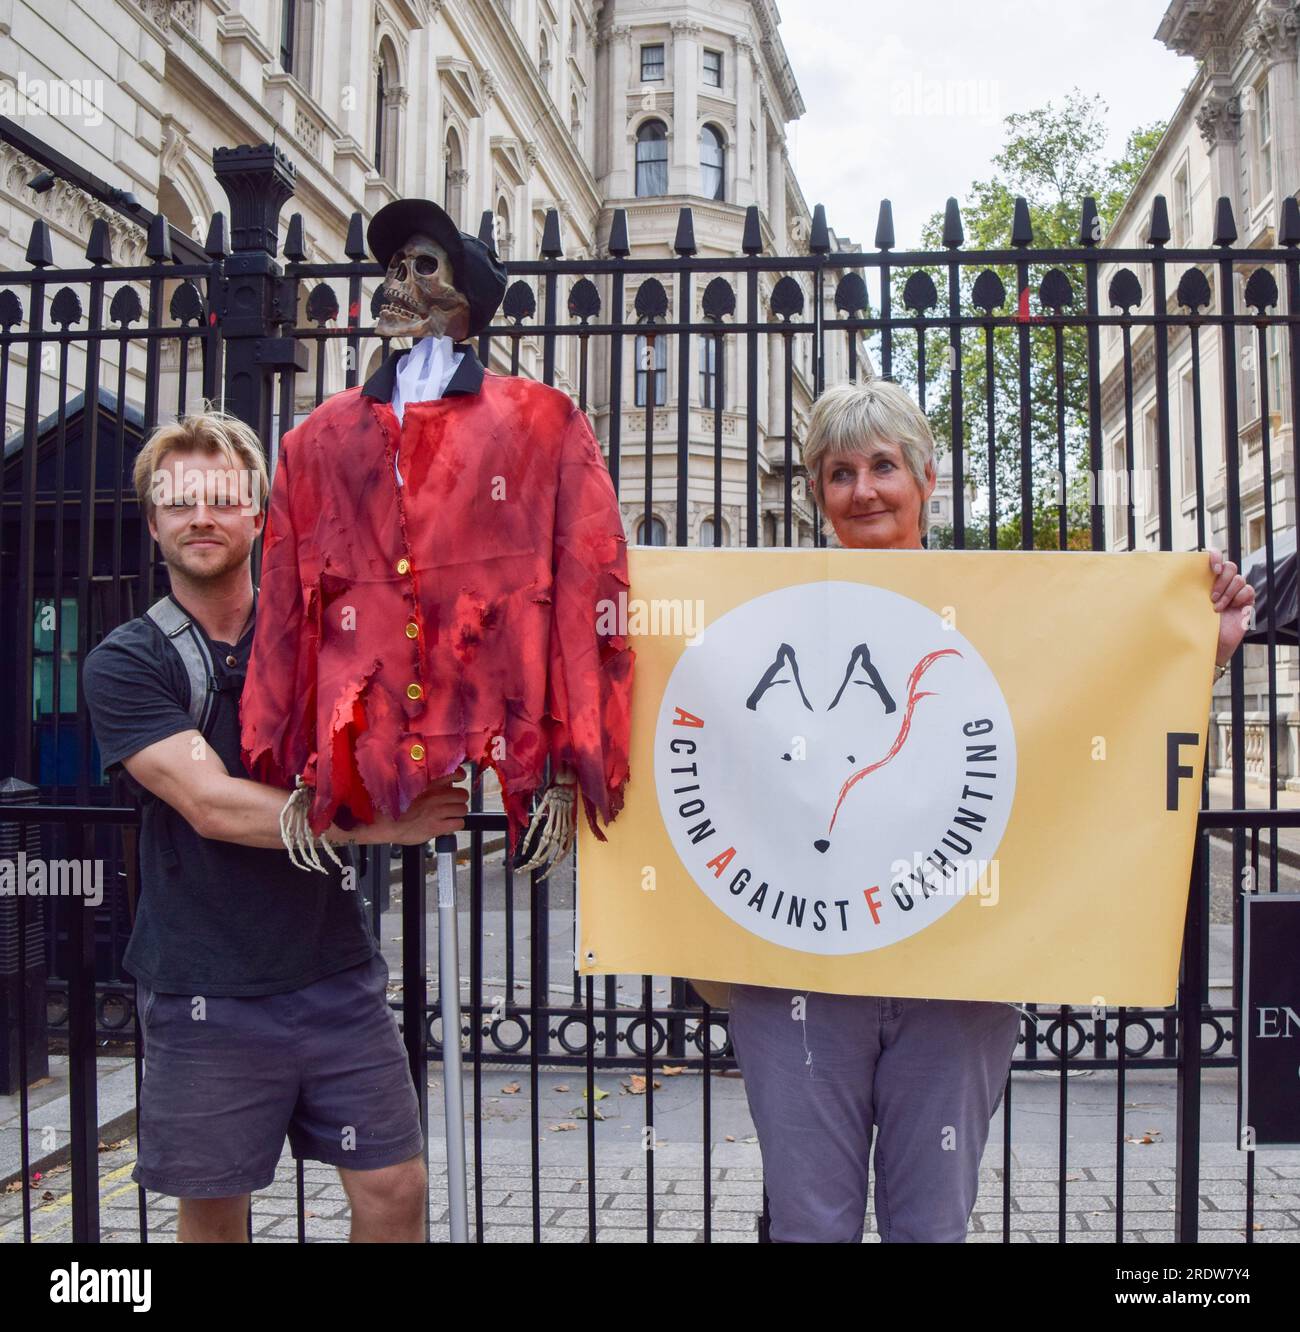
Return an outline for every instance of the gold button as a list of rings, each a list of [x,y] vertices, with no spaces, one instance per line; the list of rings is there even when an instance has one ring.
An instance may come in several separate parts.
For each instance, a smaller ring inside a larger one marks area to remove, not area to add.
[[[407,697],[413,700],[417,700],[421,698],[423,692],[420,683],[412,683],[407,686]]]
[[[417,638],[419,633],[419,628],[417,623],[413,622],[408,622],[405,627],[406,636],[411,639]]]
[[[226,663],[229,667],[233,667],[237,665],[237,657],[232,654],[228,654],[226,658]]]
[[[399,574],[404,575],[408,573],[410,569],[410,563],[408,559],[403,557],[396,563],[396,570]]]
[[[425,750],[422,744],[416,743],[411,746],[409,753],[412,760],[419,761],[425,757]]]

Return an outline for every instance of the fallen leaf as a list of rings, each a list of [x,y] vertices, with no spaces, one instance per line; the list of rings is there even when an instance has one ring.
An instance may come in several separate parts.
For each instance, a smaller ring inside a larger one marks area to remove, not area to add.
[[[576,1123],[571,1121],[567,1121],[549,1126],[551,1132],[558,1132],[575,1130],[578,1127]]]
[[[725,1141],[734,1143],[736,1140],[734,1135],[725,1135]]]
[[[570,1091],[568,1084],[558,1084],[553,1090],[557,1093],[566,1093]]]
[[[42,1200],[46,1202],[55,1200],[55,1195],[50,1191],[48,1190],[42,1193]]]
[[[627,1091],[634,1095],[640,1095],[644,1094],[646,1081],[644,1076],[635,1074],[631,1074],[628,1082],[622,1084]]]
[[[594,1100],[598,1102],[608,1097],[609,1093],[597,1087],[594,1092]],[[587,1097],[587,1092],[584,1088],[582,1095],[585,1100]]]
[[[506,1095],[511,1095],[518,1094],[520,1090],[520,1085],[517,1081],[505,1085],[500,1088],[501,1092]]]
[[[659,1071],[666,1076],[676,1076],[680,1075],[686,1071],[686,1066],[665,1066]]]

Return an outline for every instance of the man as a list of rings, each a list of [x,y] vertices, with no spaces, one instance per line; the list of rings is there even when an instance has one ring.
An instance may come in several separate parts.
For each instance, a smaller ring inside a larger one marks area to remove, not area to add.
[[[141,900],[123,965],[137,979],[146,1066],[139,1107],[139,1154],[133,1178],[146,1188],[179,1197],[178,1238],[184,1242],[245,1240],[250,1194],[271,1183],[287,1131],[294,1155],[336,1165],[351,1206],[353,1241],[422,1241],[426,1179],[417,1101],[394,1017],[386,1003],[387,968],[365,918],[351,863],[340,869],[325,857],[325,874],[294,866],[283,848],[280,819],[288,793],[248,779],[241,761],[238,710],[257,615],[249,552],[264,523],[268,473],[259,441],[247,425],[218,413],[206,413],[158,429],[142,449],[133,471],[137,497],[168,568],[176,633],[196,632],[211,662],[211,710],[197,730],[190,708],[192,674],[158,622],[146,614],[114,630],[87,657],[82,681],[105,769],[123,767],[142,797]],[[463,768],[432,785],[403,815],[344,832],[330,825],[325,840],[415,844],[462,827],[468,793],[454,786]]]

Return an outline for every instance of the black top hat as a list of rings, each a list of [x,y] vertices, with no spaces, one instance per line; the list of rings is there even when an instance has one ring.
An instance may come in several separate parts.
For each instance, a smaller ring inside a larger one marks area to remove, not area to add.
[[[461,232],[445,211],[433,201],[419,199],[402,199],[387,204],[372,217],[367,230],[367,243],[376,260],[386,269],[394,252],[413,234],[426,234],[438,243],[447,253],[452,265],[455,285],[466,297],[469,305],[469,325],[466,337],[473,336],[489,324],[504,295],[507,279],[504,267],[487,246],[476,237]]]

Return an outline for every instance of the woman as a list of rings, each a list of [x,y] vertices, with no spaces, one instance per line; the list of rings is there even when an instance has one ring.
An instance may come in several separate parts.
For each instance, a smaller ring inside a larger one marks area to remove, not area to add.
[[[731,1033],[762,1151],[773,1239],[778,1242],[859,1242],[864,1230],[872,1131],[875,1126],[875,1212],[882,1241],[963,1242],[978,1190],[978,1172],[992,1116],[1001,1100],[1019,1033],[1020,1013],[1007,1003],[805,993],[748,985],[730,987]],[[814,406],[802,452],[814,500],[845,548],[921,549],[930,495],[935,487],[934,441],[924,415],[902,388],[890,381],[830,388]],[[1222,668],[1241,642],[1254,593],[1232,564],[1211,549],[1212,603],[1220,618],[1218,661]]]

